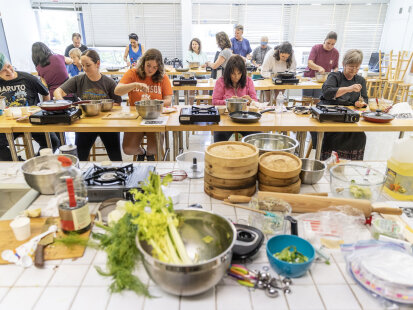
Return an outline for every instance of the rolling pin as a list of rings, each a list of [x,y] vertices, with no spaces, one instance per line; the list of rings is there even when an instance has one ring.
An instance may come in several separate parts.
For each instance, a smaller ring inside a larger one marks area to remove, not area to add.
[[[235,203],[249,203],[252,197],[240,195],[230,195],[228,198],[228,202]],[[307,195],[324,196],[328,196],[328,193],[324,192],[319,192],[321,193],[303,193],[303,195]]]
[[[373,207],[370,201],[359,199],[348,199],[329,197],[312,196],[310,199],[308,195],[296,194],[291,194],[259,191],[258,194],[258,201],[269,197],[281,199],[289,203],[292,207],[292,212],[299,213],[315,212],[333,206],[343,206],[348,205],[351,207],[361,210],[367,218],[370,216],[372,212],[376,212],[386,214],[400,215],[403,211],[399,208],[385,207]]]

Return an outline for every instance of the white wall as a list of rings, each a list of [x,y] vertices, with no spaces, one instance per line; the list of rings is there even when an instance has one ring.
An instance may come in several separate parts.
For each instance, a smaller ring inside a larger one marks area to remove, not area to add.
[[[380,46],[380,49],[385,52],[405,50],[408,51],[413,52],[413,0],[391,0],[388,7],[385,21],[383,29],[383,33]],[[405,79],[406,83],[413,83],[413,74],[407,72]],[[400,8],[402,8],[402,14],[399,13]],[[411,63],[409,67],[410,69]]]
[[[30,72],[35,70],[31,57],[31,47],[34,42],[39,41],[39,32],[35,17],[34,11],[32,10],[30,0],[16,0],[12,1],[8,0],[0,0],[0,13],[2,17],[4,28],[9,50],[12,65],[16,67],[17,70]]]

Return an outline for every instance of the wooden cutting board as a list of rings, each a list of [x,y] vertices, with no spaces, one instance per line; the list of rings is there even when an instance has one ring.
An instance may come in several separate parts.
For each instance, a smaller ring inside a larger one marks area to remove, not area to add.
[[[139,115],[137,114],[139,113],[127,112],[111,112],[102,117],[102,119],[113,120],[123,120],[137,119]]]
[[[42,228],[47,218],[45,217],[43,218],[31,218],[31,236],[29,239],[22,241],[17,241],[14,236],[13,232],[9,225],[11,220],[0,221],[0,255],[4,250],[9,249],[13,250],[19,246],[42,232]],[[44,253],[44,260],[53,260],[71,258],[75,258],[82,257],[85,250],[85,246],[76,245],[70,248],[62,244],[58,244],[52,243],[45,248]],[[55,218],[55,221],[59,229],[55,237],[58,238],[64,235],[60,228],[60,222],[59,218]],[[90,235],[90,230],[80,235],[83,238],[88,239]],[[0,257],[0,264],[9,264],[9,262],[2,260],[1,255]]]

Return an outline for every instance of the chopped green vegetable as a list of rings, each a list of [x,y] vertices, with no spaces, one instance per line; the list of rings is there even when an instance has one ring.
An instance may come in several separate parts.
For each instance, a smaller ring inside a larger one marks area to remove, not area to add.
[[[351,180],[351,184],[349,188],[350,192],[353,196],[354,198],[359,199],[370,199],[372,195],[370,188],[361,186],[355,185],[355,180]]]
[[[297,251],[297,250],[295,246],[289,246],[285,248],[280,252],[273,254],[274,257],[280,260],[291,263],[303,263],[308,261],[308,257]]]
[[[202,238],[203,242],[207,243],[207,244],[211,243],[214,239],[214,238],[208,235],[209,236],[204,236],[206,237]]]

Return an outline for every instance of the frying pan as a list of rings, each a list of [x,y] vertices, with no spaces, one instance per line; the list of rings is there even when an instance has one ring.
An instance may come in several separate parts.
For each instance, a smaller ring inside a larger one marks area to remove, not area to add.
[[[51,111],[55,111],[68,109],[72,105],[72,101],[66,100],[52,100],[50,101],[45,101],[38,104],[38,105],[42,110]]]
[[[277,72],[277,77],[282,78],[288,79],[289,78],[294,78],[296,74],[295,72],[286,71],[284,72]]]
[[[274,109],[276,108],[271,108],[261,111],[260,113],[256,112],[247,112],[241,111],[231,112],[229,115],[232,121],[239,123],[254,123],[259,121],[263,113],[276,110]]]
[[[391,122],[394,118],[394,116],[390,114],[386,113],[384,113],[380,110],[376,110],[375,112],[366,112],[362,113],[363,119],[370,122],[381,123],[386,123]]]

